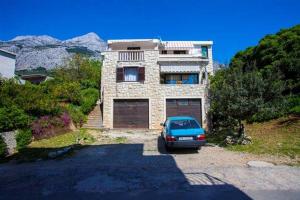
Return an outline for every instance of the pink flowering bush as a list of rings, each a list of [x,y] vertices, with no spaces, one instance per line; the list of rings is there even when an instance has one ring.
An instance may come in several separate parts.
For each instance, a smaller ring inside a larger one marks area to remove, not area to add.
[[[33,122],[31,126],[32,132],[34,139],[39,139],[48,138],[56,135],[60,133],[64,132],[69,129],[69,126],[71,122],[71,119],[69,115],[66,112],[59,116],[43,116]]]

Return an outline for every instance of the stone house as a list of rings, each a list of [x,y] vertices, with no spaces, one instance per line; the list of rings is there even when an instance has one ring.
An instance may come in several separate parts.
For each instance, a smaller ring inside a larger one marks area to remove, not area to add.
[[[207,78],[209,74],[213,75],[212,45],[213,41],[163,41],[156,39],[133,39],[125,40],[108,40],[108,49],[102,53],[104,57],[102,70],[101,91],[101,98],[103,117],[103,126],[106,128],[138,128],[161,129],[160,124],[169,116],[194,116],[206,128],[207,122],[206,118],[208,107],[207,91],[208,83]]]
[[[0,73],[2,77],[7,78],[13,78],[15,75],[15,71],[16,55],[14,53],[6,51],[7,50],[0,49]]]

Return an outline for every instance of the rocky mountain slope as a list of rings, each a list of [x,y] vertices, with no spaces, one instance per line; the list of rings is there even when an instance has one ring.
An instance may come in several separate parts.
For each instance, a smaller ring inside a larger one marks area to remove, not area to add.
[[[74,53],[81,53],[87,55],[96,59],[101,59],[100,53],[106,49],[106,44],[97,34],[93,33],[88,33],[88,34],[70,39],[63,41],[57,39],[50,36],[45,35],[39,36],[18,36],[11,40],[7,41],[0,41],[0,48],[17,54],[16,61],[16,71],[25,70],[30,70],[35,69],[40,67],[44,68],[48,70],[53,68],[59,66],[63,65],[66,61],[70,59]]]

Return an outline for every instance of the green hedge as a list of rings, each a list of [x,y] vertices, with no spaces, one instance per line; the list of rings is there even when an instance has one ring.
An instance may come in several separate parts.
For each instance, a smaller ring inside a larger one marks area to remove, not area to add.
[[[73,122],[76,127],[80,127],[82,126],[85,121],[86,123],[87,118],[81,110],[80,107],[72,104],[69,104],[66,108],[69,115],[70,115]]]
[[[81,111],[85,114],[87,114],[92,111],[99,97],[99,93],[98,89],[93,88],[89,88],[81,91],[80,93],[82,97],[82,101],[80,107]]]
[[[296,107],[291,108],[289,112],[292,114],[295,114],[300,115],[300,105],[298,106],[294,106]]]
[[[288,101],[290,109],[289,108],[289,113],[294,114],[300,115],[300,96],[293,96],[289,98]]]
[[[30,144],[30,143],[32,139],[32,133],[30,129],[26,129],[28,130],[18,130],[16,137],[17,149],[18,150],[20,150],[24,148],[29,144]]]
[[[30,119],[28,115],[21,109],[15,106],[10,106],[12,107],[6,107],[0,108],[0,132],[2,132],[14,130],[19,128],[23,128],[28,126],[30,122]]]
[[[19,109],[23,110],[26,114],[30,116],[37,117],[50,114],[53,115],[57,114],[60,111],[58,103],[54,97],[47,89],[43,84],[39,85],[35,85],[27,82],[23,85],[18,83],[15,79],[11,79],[7,80],[2,80],[2,84],[0,86],[0,108],[11,108],[13,105]]]

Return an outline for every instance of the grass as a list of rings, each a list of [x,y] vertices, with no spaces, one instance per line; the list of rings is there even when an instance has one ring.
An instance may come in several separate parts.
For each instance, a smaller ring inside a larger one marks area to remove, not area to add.
[[[126,143],[127,139],[126,137],[116,137],[114,140],[114,142],[119,143]]]
[[[300,157],[300,117],[294,116],[290,116],[288,117],[282,118],[262,123],[245,124],[245,129],[247,134],[252,137],[252,144],[248,145],[235,145],[227,146],[228,149],[235,151],[239,151],[252,153],[257,154],[262,154],[283,155],[288,156],[292,158]]]
[[[29,161],[34,161],[38,159],[48,159],[48,153],[52,151],[56,151],[64,148],[65,147],[73,146],[76,149],[84,147],[86,145],[92,144],[95,140],[87,131],[86,129],[81,129],[78,131],[74,131],[63,134],[49,138],[40,140],[34,141],[25,148],[21,150],[15,154],[7,158],[6,161],[13,159],[17,160],[18,162]],[[77,141],[79,141],[79,145],[78,143]]]
[[[88,134],[86,129],[79,129],[81,130],[77,131],[70,132],[60,135],[47,139],[37,140],[39,141],[34,141],[27,147],[30,148],[57,148],[69,146],[73,145],[77,143],[77,137],[81,142],[83,139],[84,143],[82,144],[90,144],[94,142],[95,140],[92,136]]]

